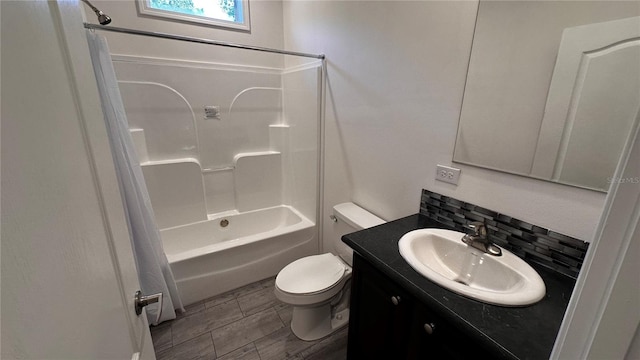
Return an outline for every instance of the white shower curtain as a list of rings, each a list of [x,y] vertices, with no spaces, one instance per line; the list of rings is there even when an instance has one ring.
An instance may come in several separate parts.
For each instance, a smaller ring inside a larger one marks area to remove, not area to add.
[[[156,303],[146,307],[149,322],[153,324],[176,318],[175,310],[184,311],[173,275],[164,252],[159,232],[156,223],[147,189],[129,130],[127,120],[106,39],[102,36],[87,30],[87,36],[94,70],[97,81],[116,170],[128,222],[131,241],[142,292],[146,295],[162,292],[163,296],[161,317],[156,321],[159,309]]]

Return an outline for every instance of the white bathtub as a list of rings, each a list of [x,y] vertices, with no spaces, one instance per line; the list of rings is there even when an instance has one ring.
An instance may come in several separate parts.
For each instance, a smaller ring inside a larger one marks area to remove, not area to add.
[[[187,305],[247,284],[275,275],[279,270],[292,261],[306,255],[318,253],[315,225],[291,206],[277,206],[264,209],[215,217],[211,219],[186,225],[161,230],[164,249],[175,277],[184,304]]]

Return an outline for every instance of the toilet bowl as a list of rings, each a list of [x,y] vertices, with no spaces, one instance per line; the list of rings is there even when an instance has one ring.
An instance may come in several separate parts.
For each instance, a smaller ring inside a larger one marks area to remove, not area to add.
[[[334,233],[335,237],[331,240],[338,255],[327,253],[305,257],[297,260],[284,267],[277,275],[275,283],[275,295],[281,301],[293,306],[293,312],[291,324],[291,331],[300,339],[310,341],[325,337],[348,323],[352,251],[348,246],[341,242],[341,235],[385,223],[383,220],[352,203],[344,203],[334,206],[333,212],[335,224]]]

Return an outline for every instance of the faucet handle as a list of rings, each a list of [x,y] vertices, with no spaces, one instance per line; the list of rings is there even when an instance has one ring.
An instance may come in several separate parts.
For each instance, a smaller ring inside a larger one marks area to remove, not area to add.
[[[477,221],[475,222],[471,222],[467,227],[474,231],[475,232],[475,236],[479,236],[486,239],[487,233],[486,225],[482,222]]]

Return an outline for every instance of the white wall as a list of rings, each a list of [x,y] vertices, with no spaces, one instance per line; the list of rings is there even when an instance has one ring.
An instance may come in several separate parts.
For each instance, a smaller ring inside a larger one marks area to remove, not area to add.
[[[468,166],[460,166],[463,170],[459,186],[434,181],[436,164],[451,164],[478,2],[448,1],[284,1],[285,49],[327,54],[326,153],[324,219],[328,218],[332,206],[340,202],[352,200],[388,221],[418,212],[420,191],[424,188],[480,205],[565,234],[589,241],[602,210],[604,194]],[[331,237],[331,228],[325,225],[325,244]]]
[[[265,47],[283,48],[283,35],[282,2],[275,0],[250,0],[251,31],[247,32],[221,29],[202,25],[197,25],[138,15],[135,0],[95,0],[94,5],[110,16],[112,20],[111,26],[169,33]],[[204,61],[217,61],[238,64],[280,67],[282,63],[282,56],[254,51],[233,49],[145,37],[103,32],[108,39],[112,54],[122,54]],[[97,24],[96,16],[85,6],[86,16],[89,22]]]

